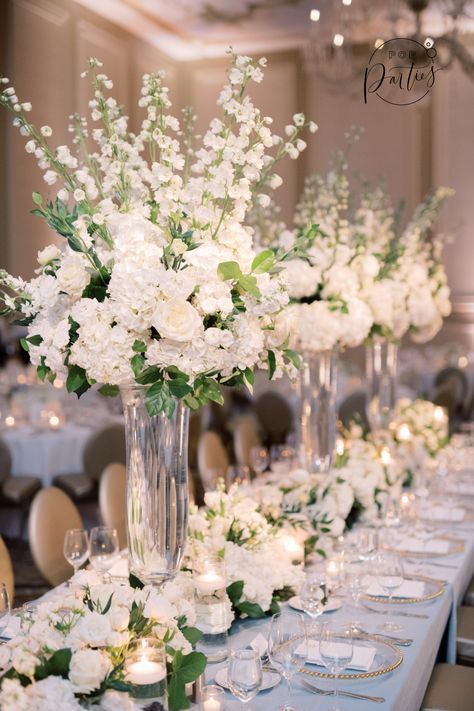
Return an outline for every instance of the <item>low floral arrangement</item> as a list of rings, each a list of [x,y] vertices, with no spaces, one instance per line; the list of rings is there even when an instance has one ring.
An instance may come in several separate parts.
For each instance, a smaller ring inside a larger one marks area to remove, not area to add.
[[[359,519],[369,521],[375,519],[387,495],[395,497],[400,495],[405,475],[404,467],[394,458],[383,458],[380,447],[372,442],[356,437],[346,441],[343,453],[337,456],[333,471],[326,476],[312,475],[304,470],[295,470],[284,476],[268,475],[264,483],[254,483],[254,497],[258,504],[259,510],[274,526],[291,526],[294,530],[303,532],[307,554],[315,550],[321,555],[325,555],[332,550],[334,541]]]
[[[184,566],[192,569],[210,552],[220,557],[225,565],[227,590],[235,615],[257,618],[278,612],[278,601],[290,598],[302,584],[303,576],[301,568],[294,565],[290,555],[285,552],[279,529],[267,521],[264,515],[258,511],[258,502],[243,489],[233,485],[227,494],[222,484],[217,490],[205,493],[205,506],[191,513],[189,521],[189,536]]]
[[[183,126],[169,111],[171,105],[162,74],[144,74],[139,106],[147,112],[138,133],[129,132],[127,117],[109,92],[113,83],[100,69],[101,63],[93,58],[83,75],[92,81],[91,122],[76,114],[72,120],[73,146],[50,147],[51,127],[36,128],[27,117],[32,104],[21,102],[11,85],[0,91],[0,104],[13,113],[13,121],[27,141],[25,150],[35,156],[47,182],[57,194],[46,199],[34,193],[35,213],[66,241],[60,248],[53,243],[38,254],[39,274],[28,282],[2,272],[0,276],[5,312],[20,315],[29,332],[23,343],[41,379],[65,378],[68,391],[80,395],[96,382],[104,394],[115,394],[119,386],[135,383],[147,385],[147,406],[150,414],[172,413],[178,398],[194,409],[210,401],[222,402],[219,383],[252,385],[254,366],[266,367],[272,376],[297,365],[297,357],[274,328],[275,318],[288,301],[285,281],[276,265],[286,255],[254,251],[252,230],[243,225],[255,189],[261,193],[267,184],[275,188],[283,181],[274,171],[275,163],[286,155],[296,158],[305,147],[300,131],[314,126],[299,113],[283,138],[271,132],[272,119],[261,114],[246,92],[249,83],[262,81],[265,58],[254,62],[250,57],[232,56],[227,82],[217,100],[222,115],[213,119],[199,146],[194,146],[194,117],[185,110]],[[90,142],[97,147],[89,152]]]
[[[88,708],[104,711],[132,711],[137,708],[128,693],[132,688],[124,673],[124,665],[130,645],[137,639],[151,636],[165,643],[167,661],[168,702],[170,711],[189,708],[184,686],[201,675],[206,665],[205,655],[191,650],[201,634],[192,626],[195,616],[193,602],[194,587],[188,575],[182,574],[166,585],[161,593],[149,587],[135,588],[128,584],[102,584],[94,572],[82,571],[74,579],[71,587],[61,591],[35,608],[33,619],[24,621],[18,634],[0,647],[0,709],[14,711],[79,711]]]
[[[390,431],[397,447],[410,446],[423,450],[425,457],[434,457],[449,443],[448,416],[442,409],[430,401],[419,398],[413,401],[405,397],[397,401],[394,420],[391,424]],[[404,437],[403,433],[408,428],[409,438]]]

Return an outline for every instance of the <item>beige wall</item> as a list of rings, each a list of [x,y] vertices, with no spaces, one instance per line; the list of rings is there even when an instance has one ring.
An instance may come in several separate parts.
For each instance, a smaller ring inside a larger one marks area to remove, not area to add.
[[[384,176],[395,199],[405,199],[408,214],[429,188],[441,183],[453,186],[458,192],[445,211],[442,222],[443,229],[456,231],[456,242],[446,250],[447,268],[455,302],[455,315],[445,331],[445,338],[462,333],[474,345],[474,217],[471,174],[474,163],[474,139],[472,117],[474,110],[474,84],[458,70],[441,72],[428,100],[410,107],[387,106],[375,97],[365,106],[361,91],[352,96],[330,94],[323,83],[305,75],[299,53],[295,51],[270,55],[265,81],[252,91],[264,113],[273,116],[275,129],[280,132],[295,112],[303,110],[320,125],[319,133],[309,138],[309,149],[298,162],[287,160],[280,171],[286,182],[278,193],[285,219],[289,221],[305,173],[325,169],[333,149],[340,145],[345,131],[353,124],[364,126],[365,133],[351,156],[352,169],[375,181]],[[137,126],[140,117],[135,103],[144,71],[166,69],[176,115],[184,105],[192,104],[199,117],[198,128],[202,132],[215,112],[215,101],[223,82],[225,58],[180,63],[165,56],[154,47],[69,0],[3,0],[0,4],[0,72],[11,76],[22,99],[33,101],[33,121],[52,125],[56,144],[68,140],[67,115],[75,111],[85,112],[88,98],[87,82],[78,78],[88,57],[94,54],[104,60],[105,70],[114,80],[116,97],[130,110],[132,127]],[[0,262],[15,273],[30,277],[35,267],[35,252],[55,237],[42,221],[30,215],[32,190],[48,191],[34,160],[24,152],[24,141],[2,116],[0,120],[0,205]]]

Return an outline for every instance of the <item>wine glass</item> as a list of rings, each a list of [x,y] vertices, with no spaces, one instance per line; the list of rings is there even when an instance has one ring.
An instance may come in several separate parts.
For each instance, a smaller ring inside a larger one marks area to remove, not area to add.
[[[403,628],[391,619],[391,605],[394,592],[404,583],[404,575],[403,566],[401,560],[398,556],[391,554],[380,555],[377,562],[377,582],[387,595],[389,604],[389,613],[387,621],[381,628],[388,631],[399,631]]]
[[[315,574],[308,574],[301,588],[299,595],[301,607],[307,615],[311,618],[312,626],[314,625],[314,621],[321,615],[324,610],[324,604],[327,597],[326,592],[325,580],[324,576]]]
[[[268,450],[264,447],[261,446],[251,447],[250,454],[250,463],[253,470],[257,475],[263,473],[267,468],[269,464],[269,454]]]
[[[304,616],[298,613],[284,611],[273,615],[271,622],[268,643],[268,655],[273,665],[283,676],[287,683],[287,701],[280,711],[296,711],[291,701],[292,693],[292,677],[304,666],[308,656],[308,641],[307,630]]]
[[[10,612],[10,602],[8,590],[5,583],[0,583],[0,635],[7,626]]]
[[[92,567],[98,572],[102,574],[103,579],[118,557],[119,549],[118,533],[116,529],[104,526],[93,527],[90,534],[89,556]]]
[[[80,529],[70,529],[66,531],[63,547],[64,555],[69,564],[73,567],[74,571],[73,576],[77,573],[79,569],[87,559],[89,554],[89,545],[87,531]],[[68,586],[70,585],[70,581],[68,581]]]
[[[335,704],[330,711],[339,711],[337,704],[338,689],[336,681],[339,675],[347,666],[351,662],[353,655],[353,635],[351,626],[346,626],[335,622],[331,623],[325,623],[321,625],[319,640],[319,653],[321,661],[331,674],[335,676],[334,687],[334,694],[336,698]]]
[[[254,698],[260,689],[262,682],[262,667],[259,652],[253,649],[245,648],[231,650],[228,668],[228,682],[231,693],[245,705]]]
[[[242,465],[232,465],[227,468],[226,475],[226,486],[228,491],[234,483],[239,486],[248,486],[250,483],[250,470],[248,466]]]
[[[277,474],[288,474],[291,470],[294,463],[295,455],[295,450],[287,445],[272,445],[270,450],[271,466],[272,471]]]

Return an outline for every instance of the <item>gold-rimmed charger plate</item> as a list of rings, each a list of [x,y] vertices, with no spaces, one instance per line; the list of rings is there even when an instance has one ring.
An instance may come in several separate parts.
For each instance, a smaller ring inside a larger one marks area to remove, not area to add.
[[[376,652],[372,668],[367,671],[346,671],[337,675],[324,671],[322,666],[320,671],[310,669],[306,666],[300,669],[300,673],[310,676],[327,679],[350,680],[374,678],[391,672],[398,668],[401,664],[404,658],[403,654],[399,648],[390,642],[375,635],[354,636],[354,643],[361,646],[375,647]]]
[[[425,583],[425,592],[423,596],[415,597],[398,597],[394,594],[391,600],[386,596],[371,595],[363,592],[360,597],[368,601],[384,604],[412,604],[426,602],[434,599],[442,595],[445,589],[445,582],[421,576],[404,576],[405,580],[419,581]]]
[[[447,552],[435,552],[427,550],[421,551],[412,551],[397,547],[383,546],[384,550],[393,552],[403,557],[416,558],[439,558],[458,554],[464,552],[464,542],[458,539],[446,536],[438,536],[434,535],[432,539],[446,541],[450,544]]]

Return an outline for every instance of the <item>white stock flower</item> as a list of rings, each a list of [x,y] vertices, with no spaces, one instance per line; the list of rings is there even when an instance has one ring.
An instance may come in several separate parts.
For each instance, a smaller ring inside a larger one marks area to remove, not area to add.
[[[42,266],[48,265],[51,261],[61,258],[61,251],[56,245],[52,244],[46,247],[42,250],[38,252],[37,259],[38,263]]]
[[[108,656],[104,653],[98,650],[90,649],[80,649],[72,653],[69,671],[69,678],[76,693],[83,693],[88,694],[99,688],[106,677],[112,669],[112,664]]]

